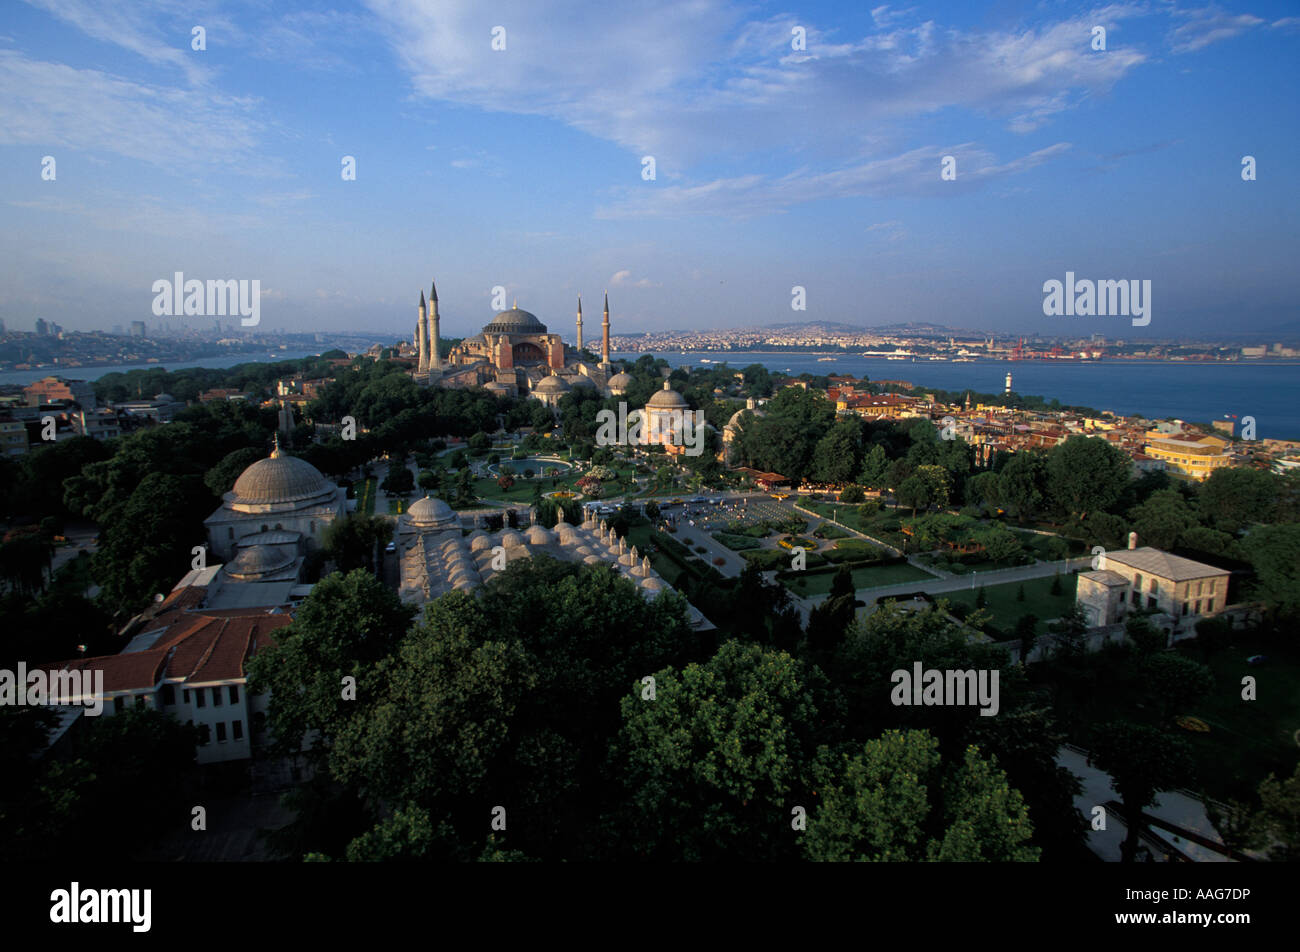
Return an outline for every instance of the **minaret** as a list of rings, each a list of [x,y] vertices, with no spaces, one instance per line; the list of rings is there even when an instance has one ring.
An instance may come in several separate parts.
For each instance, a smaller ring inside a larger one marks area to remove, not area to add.
[[[416,340],[417,354],[417,372],[422,374],[427,372],[428,368],[427,361],[426,338],[426,304],[424,295],[421,290],[417,326]]]
[[[429,307],[429,323],[428,340],[429,348],[428,371],[441,371],[441,360],[439,355],[440,323],[436,285],[431,279],[431,287]]]
[[[604,297],[604,313],[602,325],[602,366],[607,368],[609,364],[610,341],[609,336],[610,325],[609,320],[608,294],[606,289]]]
[[[577,329],[577,351],[579,355],[579,359],[581,359],[581,352],[583,348],[583,325],[582,318],[581,295],[578,296],[577,319],[576,325]]]

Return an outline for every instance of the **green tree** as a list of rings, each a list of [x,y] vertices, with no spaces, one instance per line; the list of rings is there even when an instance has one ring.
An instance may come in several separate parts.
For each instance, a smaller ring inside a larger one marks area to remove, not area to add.
[[[269,695],[268,722],[280,750],[289,753],[301,750],[310,731],[320,732],[313,744],[327,747],[337,730],[354,714],[355,706],[378,695],[380,684],[375,682],[375,664],[395,651],[410,623],[414,609],[401,603],[396,594],[368,572],[359,570],[345,574],[335,573],[321,580],[296,612],[292,624],[276,632],[276,643],[255,654],[250,664],[250,692]],[[356,701],[344,699],[344,678],[355,678]]]
[[[1251,468],[1233,467],[1222,467],[1214,470],[1200,487],[1197,502],[1204,521],[1217,529],[1233,534],[1252,524],[1272,522],[1279,499],[1280,479],[1266,471]]]
[[[1106,510],[1119,498],[1130,478],[1131,463],[1124,452],[1102,439],[1075,435],[1052,449],[1046,457],[1047,487],[1050,495],[1062,510],[1080,519],[1092,512]]]
[[[1166,550],[1174,548],[1185,533],[1197,526],[1196,516],[1192,508],[1177,489],[1167,489],[1155,492],[1143,503],[1132,510],[1130,516],[1139,539],[1154,547]]]
[[[883,446],[876,444],[864,456],[862,468],[858,477],[858,482],[868,488],[878,489],[885,488],[885,474],[888,467],[889,461]]]
[[[324,535],[322,548],[328,557],[333,560],[337,569],[345,573],[358,569],[365,569],[372,572],[376,570],[376,551],[393,538],[393,522],[385,516],[353,513],[341,520],[337,520],[328,526]]]
[[[956,770],[942,771],[938,742],[925,731],[889,731],[851,755],[844,753],[837,769],[830,769],[825,756],[819,762],[819,799],[800,842],[806,856],[813,861],[938,861],[1031,862],[1039,859],[1039,850],[1030,844],[1032,829],[1023,797],[1009,785],[1005,773],[973,747],[967,747],[962,764]]]
[[[1162,725],[1176,714],[1187,712],[1190,707],[1210,693],[1214,685],[1213,676],[1209,667],[1175,653],[1161,652],[1146,656],[1140,663],[1138,680],[1148,709],[1153,710]]]
[[[862,419],[850,416],[834,423],[826,434],[817,444],[813,454],[812,465],[813,474],[817,480],[835,485],[841,485],[851,481],[860,468],[861,449],[863,426]]]
[[[204,482],[214,495],[220,497],[232,489],[237,478],[250,466],[266,456],[259,447],[245,447],[233,451],[225,456],[222,460],[210,469],[204,477]]]
[[[1018,619],[1015,628],[1015,637],[1020,647],[1020,655],[1022,662],[1026,660],[1032,651],[1037,637],[1037,631],[1038,617],[1032,613],[1027,613]]]
[[[1243,545],[1255,571],[1254,595],[1266,603],[1273,616],[1279,620],[1292,619],[1300,615],[1300,557],[1300,524],[1288,524],[1261,526],[1251,531]]]
[[[622,699],[623,726],[612,753],[628,806],[619,814],[626,838],[637,852],[649,859],[767,861],[793,857],[795,841],[781,817],[788,817],[792,806],[803,801],[818,728],[818,709],[811,682],[817,675],[786,653],[729,640],[706,664],[691,664],[679,672],[668,667],[655,673],[656,698],[652,703],[635,694]]]

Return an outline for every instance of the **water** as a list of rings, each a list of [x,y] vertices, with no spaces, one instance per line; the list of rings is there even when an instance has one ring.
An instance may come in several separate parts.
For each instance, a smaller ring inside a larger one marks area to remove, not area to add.
[[[310,351],[258,352],[158,363],[140,363],[124,365],[84,367],[46,367],[37,369],[0,372],[0,383],[25,385],[49,376],[61,376],[68,379],[95,381],[108,374],[159,368],[171,371],[194,367],[213,368],[217,369],[231,367],[244,363],[272,363],[287,360],[293,360],[319,355],[319,351]]]
[[[1126,415],[1140,414],[1152,419],[1175,418],[1193,422],[1207,422],[1233,415],[1255,417],[1257,438],[1300,440],[1300,361],[1282,362],[1241,361],[1229,363],[1103,360],[1094,362],[978,360],[972,363],[837,356],[823,363],[817,354],[742,352],[723,354],[715,352],[653,352],[673,366],[714,367],[725,361],[736,370],[757,362],[772,370],[823,375],[848,374],[876,381],[885,379],[910,381],[920,391],[930,388],[1002,394],[1006,372],[1013,373],[1013,391]],[[641,353],[617,355],[632,360]]]

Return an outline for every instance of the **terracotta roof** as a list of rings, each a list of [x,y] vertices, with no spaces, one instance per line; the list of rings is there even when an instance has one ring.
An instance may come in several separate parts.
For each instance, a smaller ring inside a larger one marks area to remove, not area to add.
[[[45,670],[103,670],[105,692],[151,690],[163,678],[199,682],[238,680],[246,675],[246,661],[258,651],[274,643],[273,632],[290,624],[293,618],[287,614],[232,615],[225,613],[178,613],[152,648],[145,651],[101,657],[76,659],[40,666]]]

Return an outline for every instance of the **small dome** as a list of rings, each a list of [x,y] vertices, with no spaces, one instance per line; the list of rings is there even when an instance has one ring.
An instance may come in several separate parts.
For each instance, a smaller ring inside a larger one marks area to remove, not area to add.
[[[537,393],[561,393],[570,391],[571,387],[563,378],[556,375],[551,375],[543,377],[533,389]]]
[[[500,544],[508,548],[525,544],[522,536],[518,531],[511,529],[507,529],[500,535]]]
[[[405,516],[408,522],[415,526],[422,527],[448,527],[454,524],[459,526],[459,518],[444,500],[426,496],[410,506]]]
[[[605,561],[598,556],[591,553],[583,558],[584,563],[589,564],[600,564]]]
[[[531,544],[545,545],[551,543],[553,539],[550,531],[539,525],[533,525],[527,529],[525,534],[527,541]]]
[[[494,380],[487,383],[484,388],[489,391],[507,393],[511,392],[514,388],[509,384],[499,381]]]
[[[643,590],[651,592],[658,592],[664,590],[664,585],[658,578],[652,577],[647,577],[640,582],[640,586]]]
[[[242,549],[226,567],[227,573],[233,577],[242,579],[259,577],[276,572],[292,564],[293,558],[281,549],[266,545],[255,545]]]
[[[632,384],[633,378],[628,374],[624,372],[619,372],[608,379],[608,386],[612,389],[625,389]]]
[[[492,542],[487,533],[482,530],[475,530],[468,538],[470,550],[475,553],[492,548]]]
[[[164,392],[155,395],[153,399],[157,402],[176,402],[174,397],[168,393]]]
[[[686,409],[688,405],[684,397],[672,388],[670,382],[665,379],[663,389],[653,394],[647,402],[646,406],[661,409]]]

